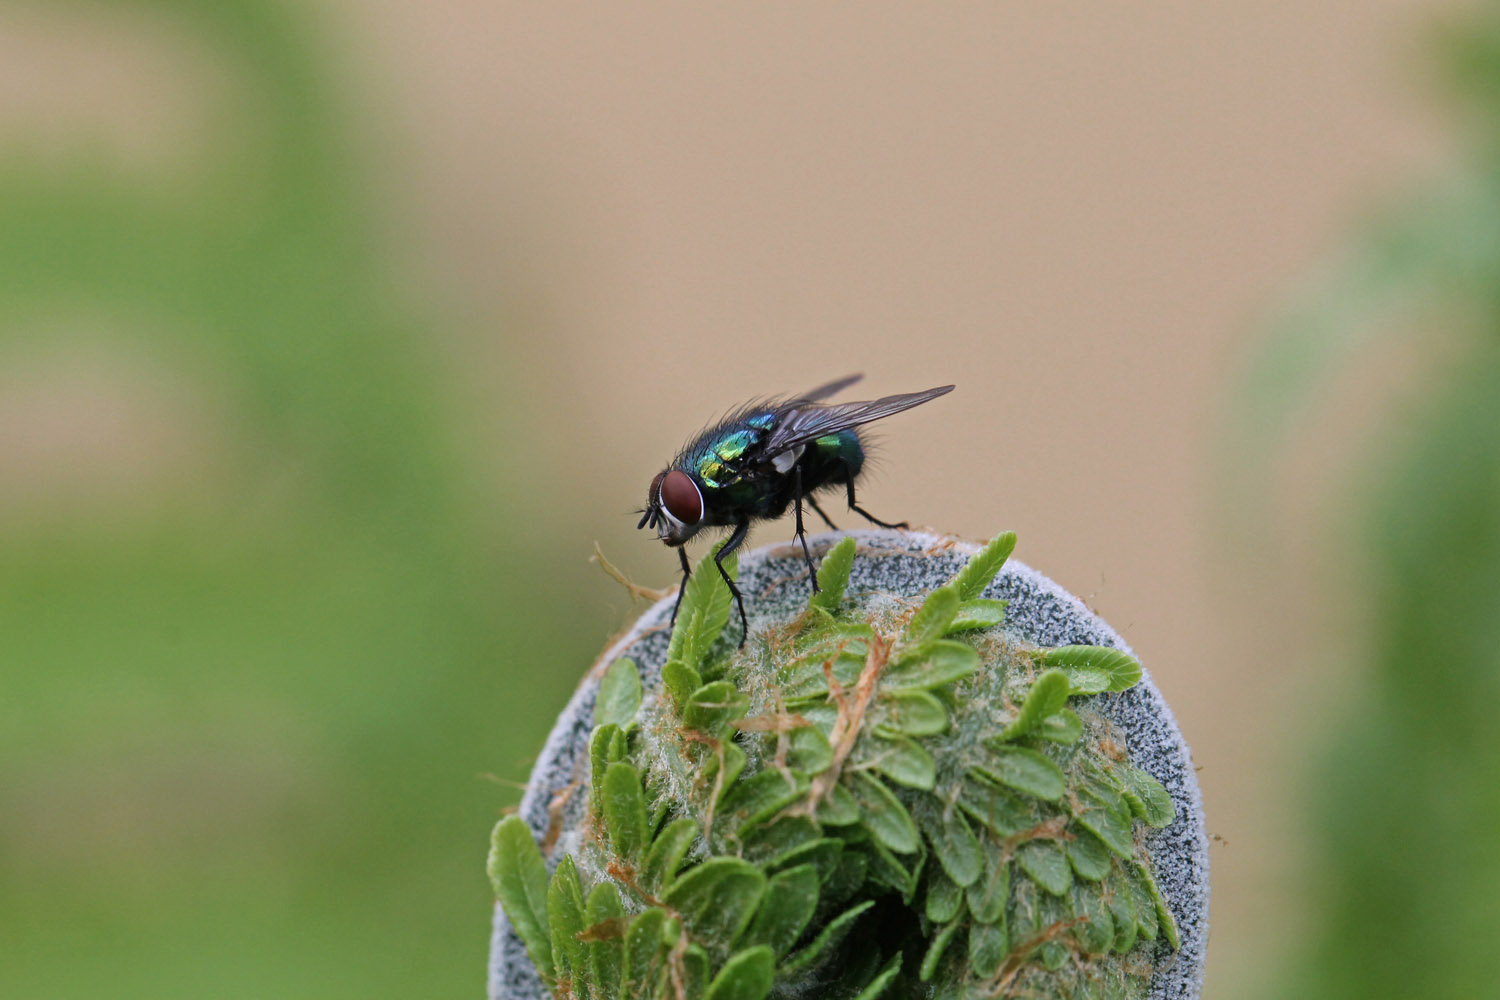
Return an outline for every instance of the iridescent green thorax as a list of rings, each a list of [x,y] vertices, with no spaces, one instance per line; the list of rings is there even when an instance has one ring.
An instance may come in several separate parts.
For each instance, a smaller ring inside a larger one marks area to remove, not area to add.
[[[722,488],[734,478],[740,467],[740,458],[764,435],[762,430],[754,428],[743,428],[731,431],[707,443],[706,447],[690,459],[689,467],[708,488]]]
[[[774,414],[758,414],[744,420],[737,426],[700,441],[687,455],[682,465],[699,479],[705,488],[712,490],[744,491],[747,500],[759,491],[742,478],[745,457],[761,443],[774,427]],[[864,460],[864,451],[856,430],[846,429],[815,439],[804,447],[799,463],[811,480],[808,485],[814,488],[829,480],[842,481],[859,473]]]

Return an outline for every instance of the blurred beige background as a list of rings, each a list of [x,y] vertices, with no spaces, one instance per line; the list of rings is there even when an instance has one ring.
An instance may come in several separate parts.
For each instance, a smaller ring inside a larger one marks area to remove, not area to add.
[[[420,305],[459,333],[441,346],[455,387],[479,412],[477,438],[525,412],[524,473],[503,485],[547,517],[569,518],[576,545],[558,558],[584,562],[594,541],[643,584],[672,582],[672,555],[630,529],[650,477],[689,433],[733,403],[862,370],[871,396],[957,381],[955,394],[881,426],[880,467],[862,494],[871,511],[977,537],[1018,530],[1018,556],[1086,599],[1133,644],[1174,706],[1196,754],[1216,848],[1209,997],[1226,1000],[1256,995],[1266,944],[1296,931],[1285,919],[1294,831],[1282,779],[1289,693],[1319,682],[1293,644],[1319,635],[1324,623],[1301,607],[1331,576],[1317,538],[1352,448],[1335,411],[1276,487],[1293,526],[1262,565],[1225,541],[1217,454],[1225,411],[1258,319],[1367,207],[1448,156],[1416,72],[1421,30],[1454,5],[1420,0],[1206,4],[547,5],[447,0],[419,3],[327,4],[317,15],[352,78],[361,138],[377,155],[388,242]],[[192,161],[202,95],[229,83],[169,29],[23,8],[0,14],[0,125],[27,130],[39,146],[105,143],[144,171],[179,171]],[[90,369],[80,395],[124,398],[118,441],[138,441],[175,421],[127,406],[132,387]],[[30,407],[3,432],[6,463],[46,453],[47,426]],[[38,461],[36,474],[70,485],[77,470]],[[582,600],[626,604],[603,579]],[[1304,580],[1267,597],[1270,570]],[[525,386],[524,400],[489,398],[498,384]],[[754,540],[786,538],[779,525]]]

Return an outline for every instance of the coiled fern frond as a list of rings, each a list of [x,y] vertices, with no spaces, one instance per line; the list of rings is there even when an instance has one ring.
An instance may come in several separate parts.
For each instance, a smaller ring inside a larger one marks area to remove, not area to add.
[[[529,827],[516,816],[496,826],[489,868],[497,896],[545,984],[557,1000],[757,1000],[811,996],[858,1000],[892,997],[1128,998],[1142,996],[1156,963],[1178,947],[1178,932],[1137,831],[1171,822],[1174,804],[1158,781],[1132,763],[1115,726],[1095,708],[1097,699],[1136,685],[1141,669],[1129,654],[1100,646],[1039,647],[1004,632],[1005,602],[980,596],[1011,554],[1016,536],[1003,533],[918,604],[877,592],[849,591],[856,541],[846,537],[824,556],[817,592],[794,617],[755,627],[742,649],[724,635],[732,600],[706,556],[687,587],[656,690],[646,691],[635,663],[624,657],[609,665],[598,692],[589,755],[586,819],[550,875]]]

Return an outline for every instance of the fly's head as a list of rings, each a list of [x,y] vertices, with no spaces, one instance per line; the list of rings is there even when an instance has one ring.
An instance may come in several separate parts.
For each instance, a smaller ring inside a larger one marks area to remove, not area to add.
[[[647,503],[637,528],[651,527],[656,529],[660,539],[669,546],[681,546],[694,536],[704,525],[706,509],[701,488],[691,475],[679,469],[669,469],[657,475],[650,486]]]

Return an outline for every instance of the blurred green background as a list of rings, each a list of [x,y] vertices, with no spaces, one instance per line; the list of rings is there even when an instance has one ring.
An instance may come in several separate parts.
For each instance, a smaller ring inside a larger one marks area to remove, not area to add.
[[[653,3],[564,8],[453,0],[428,3],[0,2],[0,997],[473,996],[482,993],[490,904],[483,866],[488,834],[576,680],[631,611],[628,595],[588,562],[594,542],[643,585],[669,585],[675,560],[631,528],[647,482],[686,435],[734,402],[863,370],[872,395],[958,381],[959,391],[884,428],[880,468],[861,494],[875,513],[980,537],[1015,528],[1021,557],[1082,596],[1134,643],[1194,745],[1216,847],[1208,997],[1473,997],[1493,991],[1500,727],[1495,726],[1500,386],[1493,339],[1500,274],[1500,48],[1490,8],[1430,0],[1125,7],[959,3],[947,9]]]
[[[0,995],[9,997],[154,996],[462,996],[480,988],[489,894],[481,872],[486,830],[515,791],[480,778],[488,770],[513,781],[607,627],[603,612],[562,599],[584,570],[547,551],[566,526],[529,516],[460,431],[469,415],[446,391],[430,318],[404,299],[385,269],[367,175],[323,50],[300,12],[258,2],[140,3],[63,7],[68,22],[30,20],[50,32],[101,30],[127,47],[135,30],[165,32],[226,78],[197,123],[190,165],[129,169],[107,145],[48,156],[14,137],[0,166],[0,309],[11,433],[33,437],[12,452],[0,579],[4,677],[0,721]],[[519,374],[495,382],[505,470],[521,460]]]

